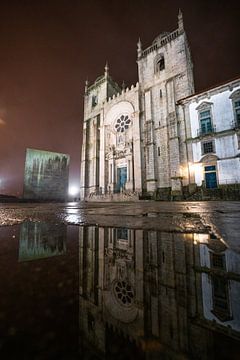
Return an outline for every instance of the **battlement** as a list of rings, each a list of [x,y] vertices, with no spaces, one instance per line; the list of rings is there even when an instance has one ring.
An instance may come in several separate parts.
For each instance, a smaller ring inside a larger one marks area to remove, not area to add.
[[[111,104],[115,103],[113,102],[119,102],[121,99],[125,99],[125,95],[128,93],[133,92],[139,89],[139,84],[138,81],[135,85],[131,85],[130,89],[128,86],[126,89],[122,89],[122,91],[117,93],[117,94],[112,96],[107,99],[106,103]]]

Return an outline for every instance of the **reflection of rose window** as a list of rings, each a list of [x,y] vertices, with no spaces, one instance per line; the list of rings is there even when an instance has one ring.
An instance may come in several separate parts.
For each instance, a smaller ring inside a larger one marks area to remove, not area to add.
[[[131,305],[133,301],[134,294],[132,286],[130,285],[125,281],[117,281],[114,286],[115,295],[118,301],[119,301],[124,305]]]
[[[131,121],[128,116],[121,115],[117,120],[115,124],[115,130],[118,132],[123,132],[129,128]]]

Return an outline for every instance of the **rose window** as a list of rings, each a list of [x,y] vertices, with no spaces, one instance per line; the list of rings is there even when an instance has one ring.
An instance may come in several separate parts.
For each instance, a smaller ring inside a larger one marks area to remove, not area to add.
[[[131,123],[131,121],[127,115],[121,115],[116,121],[115,126],[115,130],[118,132],[123,132],[128,129]]]
[[[114,289],[115,295],[118,301],[122,303],[124,305],[129,306],[133,303],[134,293],[132,286],[125,281],[117,281],[114,285]]]

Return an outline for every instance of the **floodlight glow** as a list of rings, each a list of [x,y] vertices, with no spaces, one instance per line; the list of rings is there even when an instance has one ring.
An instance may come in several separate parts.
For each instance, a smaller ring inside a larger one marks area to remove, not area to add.
[[[70,186],[69,189],[69,195],[70,195],[74,196],[78,194],[79,190],[77,186]]]

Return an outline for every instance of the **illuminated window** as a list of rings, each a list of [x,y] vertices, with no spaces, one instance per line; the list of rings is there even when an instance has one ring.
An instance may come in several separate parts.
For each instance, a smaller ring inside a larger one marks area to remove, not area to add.
[[[235,117],[237,124],[240,125],[240,99],[236,101],[234,101],[234,105]]]
[[[213,103],[204,101],[195,109],[199,112],[198,113],[199,125],[198,136],[204,136],[205,134],[209,134],[215,131],[215,126],[213,126]]]
[[[204,154],[213,153],[214,151],[214,145],[213,141],[210,141],[202,143],[202,154]]]
[[[234,118],[235,126],[240,127],[240,90],[237,90],[233,92],[229,98],[232,100],[233,111],[234,113]]]
[[[211,132],[212,132],[212,127],[211,114],[210,110],[204,110],[206,111],[202,111],[199,113],[200,127],[201,133],[204,134]]]

